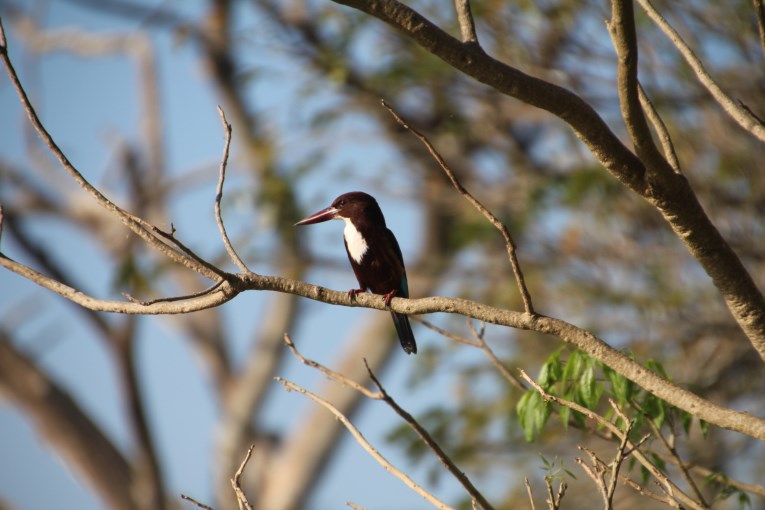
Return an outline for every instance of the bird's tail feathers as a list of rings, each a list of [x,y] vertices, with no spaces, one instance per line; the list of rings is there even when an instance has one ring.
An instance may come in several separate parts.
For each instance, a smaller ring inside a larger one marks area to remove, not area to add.
[[[417,354],[417,347],[410,323],[408,319],[407,315],[396,313],[391,311],[391,315],[402,347],[407,354]]]

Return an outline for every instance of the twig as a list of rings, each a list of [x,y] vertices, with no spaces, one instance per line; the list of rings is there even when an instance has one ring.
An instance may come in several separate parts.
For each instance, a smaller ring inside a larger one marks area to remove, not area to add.
[[[765,3],[761,0],[752,0],[753,5],[757,22],[759,36],[759,40],[761,49],[765,55]]]
[[[362,385],[340,373],[332,370],[325,366],[313,360],[306,358],[300,354],[290,336],[284,333],[284,341],[287,345],[295,357],[302,363],[308,366],[318,369],[328,377],[361,393],[366,397],[373,400],[380,400],[384,398],[383,394],[370,391]]]
[[[675,172],[679,174],[682,173],[681,167],[670,136],[667,128],[641,84],[638,81],[638,90],[640,103],[649,120],[650,120],[656,131],[666,159]]]
[[[244,459],[237,470],[234,476],[230,481],[233,489],[236,495],[238,505],[240,510],[253,510],[253,509],[240,485],[240,478],[252,454],[255,445],[251,444],[249,447]]]
[[[604,510],[613,510],[612,502],[608,497],[604,473],[607,469],[607,467],[603,461],[597,457],[595,453],[587,448],[582,446],[576,447],[581,451],[587,454],[590,459],[591,465],[589,467],[581,457],[577,457],[575,460],[585,472],[593,481],[598,488],[600,494],[604,501]]]
[[[216,291],[226,280],[220,280],[208,288],[198,292],[186,295],[179,296],[165,297],[146,301],[140,300],[127,293],[122,293],[123,296],[131,302],[143,305],[144,306],[150,306],[158,303],[182,301],[196,298],[210,294]]]
[[[743,128],[760,140],[765,142],[765,126],[753,115],[745,109],[736,104],[717,84],[711,77],[701,61],[680,35],[654,7],[649,0],[637,0],[643,9],[675,46],[696,75],[699,81],[722,107],[725,112]]]
[[[382,395],[382,400],[390,406],[400,417],[404,419],[426,445],[434,452],[441,463],[462,485],[472,498],[478,501],[484,510],[492,510],[493,507],[467,477],[454,463],[433,438],[416,420],[412,415],[398,405],[396,401],[388,394],[367,363],[365,358],[364,361],[371,379]]]
[[[464,188],[438,151],[433,147],[428,138],[410,125],[389,106],[383,99],[382,104],[402,127],[409,131],[422,142],[441,167],[457,191],[461,194],[494,226],[499,230],[505,241],[508,256],[524,305],[525,312],[533,315],[534,311],[530,295],[525,283],[522,271],[516,255],[516,246],[506,225],[501,221],[468,191]]]
[[[528,477],[524,477],[524,483],[526,488],[530,503],[531,507],[531,510],[536,510],[531,486],[529,482]]]
[[[441,328],[418,316],[412,316],[411,319],[421,324],[435,332],[458,343],[475,347],[480,347],[481,343],[477,341],[455,334]]]
[[[328,410],[341,422],[363,448],[386,470],[401,480],[401,481],[431,504],[437,508],[445,510],[452,510],[452,508],[428,492],[411,479],[407,474],[397,468],[381,455],[366,439],[363,435],[350,421],[346,416],[330,403],[313,393],[292,382],[276,376],[275,380],[279,382],[289,391],[296,391],[306,396],[315,402]]]
[[[180,497],[184,500],[189,501],[195,505],[203,510],[213,510],[215,509],[205,504],[200,502],[193,498],[184,494],[181,494]]]
[[[665,504],[674,508],[679,508],[679,504],[673,499],[665,494],[663,497],[645,488],[633,480],[621,474],[620,476],[622,483],[630,487],[642,495],[650,498],[654,500]]]
[[[463,43],[478,44],[478,40],[475,25],[470,6],[470,0],[454,0],[457,18],[460,28]]]
[[[171,225],[171,231],[167,232],[151,224],[140,218],[131,215],[134,221],[164,238],[176,245],[182,252],[202,266],[222,279],[227,279],[230,275],[204,259],[198,255],[175,236],[175,227]],[[210,278],[214,280],[217,278]]]
[[[702,494],[690,473],[686,465],[680,457],[673,443],[669,442],[660,429],[651,418],[646,420],[654,435],[660,439],[660,441],[674,461],[673,463],[679,468],[681,474],[690,488],[692,489],[697,499],[704,504],[707,504]]]
[[[354,503],[350,501],[347,501],[346,504],[349,507],[355,510],[365,510],[364,507],[361,506]]]
[[[232,129],[231,124],[227,122],[223,109],[219,105],[217,108],[219,116],[225,132],[225,139],[223,152],[220,165],[218,182],[216,190],[214,209],[215,218],[226,250],[232,260],[235,264],[242,272],[247,273],[251,272],[239,256],[232,245],[228,236],[222,219],[221,210],[221,202],[223,194],[223,189],[231,139]]]

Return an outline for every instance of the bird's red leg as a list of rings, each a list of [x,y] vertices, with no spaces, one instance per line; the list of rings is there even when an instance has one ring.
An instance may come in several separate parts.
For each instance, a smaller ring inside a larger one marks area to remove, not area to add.
[[[360,289],[349,289],[348,294],[349,298],[353,300],[358,293],[362,293],[366,292],[366,289],[362,288],[358,288]]]
[[[384,295],[384,300],[387,307],[389,307],[392,299],[396,294],[397,290],[395,289]]]

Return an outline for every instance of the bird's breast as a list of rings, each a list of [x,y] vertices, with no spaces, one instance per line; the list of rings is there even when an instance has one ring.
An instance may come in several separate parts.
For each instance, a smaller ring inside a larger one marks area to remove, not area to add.
[[[349,255],[357,264],[361,264],[362,259],[368,250],[368,243],[361,233],[349,219],[343,218],[345,222],[344,237]]]

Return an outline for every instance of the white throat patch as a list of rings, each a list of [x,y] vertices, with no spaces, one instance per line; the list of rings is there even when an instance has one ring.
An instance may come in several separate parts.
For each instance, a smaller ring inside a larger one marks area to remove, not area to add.
[[[356,263],[360,264],[363,257],[368,250],[368,246],[366,241],[350,220],[351,219],[339,217],[341,219],[345,221],[344,236],[350,256]]]

